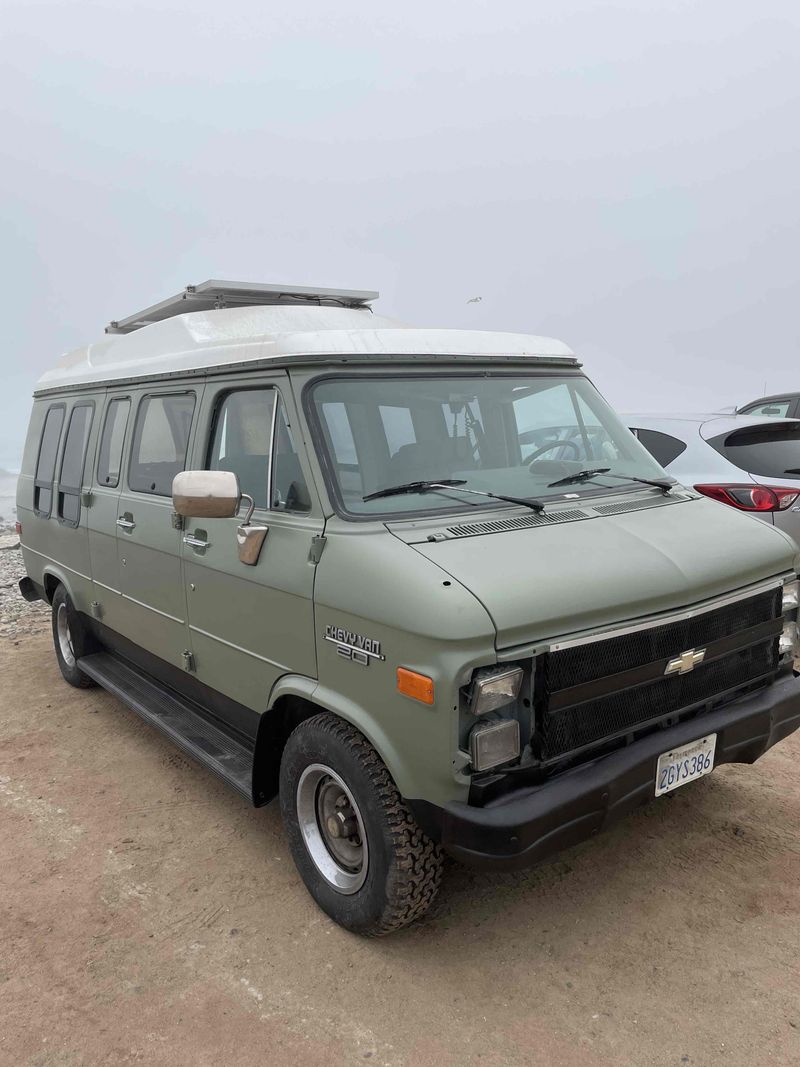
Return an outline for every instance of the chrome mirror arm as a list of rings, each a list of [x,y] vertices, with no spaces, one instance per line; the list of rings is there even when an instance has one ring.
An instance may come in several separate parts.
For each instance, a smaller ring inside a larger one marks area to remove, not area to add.
[[[237,528],[237,539],[239,558],[240,562],[249,566],[255,566],[258,562],[261,550],[269,528],[265,525],[251,525],[251,521],[255,508],[255,503],[253,497],[242,492],[240,502],[245,499],[248,503],[248,508],[244,520]]]
[[[250,524],[255,508],[255,503],[254,498],[250,495],[242,492],[240,499],[242,501],[248,501],[248,509],[244,519],[242,525],[247,526]]]

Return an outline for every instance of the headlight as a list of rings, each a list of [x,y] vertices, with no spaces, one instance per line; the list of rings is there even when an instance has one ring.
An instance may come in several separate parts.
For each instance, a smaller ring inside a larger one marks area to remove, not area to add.
[[[516,667],[509,669],[479,671],[473,680],[470,698],[470,712],[474,715],[482,715],[500,708],[515,701],[519,694],[523,676],[522,668]]]
[[[796,610],[800,604],[800,582],[796,581],[792,581],[787,583],[783,586],[782,603],[782,613],[785,614]]]
[[[784,627],[779,640],[779,655],[783,661],[791,657],[793,661],[793,669],[796,674],[800,671],[800,630],[798,626],[798,608],[800,604],[800,581],[793,580],[785,583],[782,592],[782,610]]]
[[[519,724],[516,719],[508,719],[485,725],[479,725],[474,728],[470,736],[470,751],[473,768],[477,771],[487,770],[518,757],[520,752],[520,739]]]
[[[779,642],[779,655],[784,656],[795,652],[798,641],[798,624],[792,621],[785,622]]]

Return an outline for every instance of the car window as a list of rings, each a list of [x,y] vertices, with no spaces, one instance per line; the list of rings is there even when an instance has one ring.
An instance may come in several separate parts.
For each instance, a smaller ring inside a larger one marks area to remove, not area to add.
[[[311,508],[311,500],[291,431],[283,405],[279,404],[275,430],[272,488],[272,509],[291,512],[308,512]]]
[[[774,402],[741,409],[742,413],[751,415],[786,418],[792,403],[791,399],[786,401]]]
[[[390,455],[394,455],[404,445],[415,444],[417,439],[411,412],[408,407],[384,405],[379,405],[379,410]]]
[[[800,422],[772,426],[768,424],[736,430],[710,439],[708,443],[738,468],[750,474],[769,478],[800,477]]]
[[[72,525],[77,525],[80,517],[80,498],[87,448],[94,408],[93,404],[78,404],[71,411],[66,435],[59,479],[57,513],[59,518]]]
[[[44,517],[49,517],[52,507],[53,483],[57,453],[65,414],[64,404],[50,407],[45,417],[37,462],[34,483],[34,511]]]
[[[227,394],[222,401],[216,415],[208,459],[209,469],[231,471],[237,475],[241,492],[252,497],[257,508],[267,508],[268,471],[275,390],[271,388],[238,390]]]
[[[536,373],[463,375],[444,372],[356,378],[321,378],[306,395],[312,421],[322,445],[323,468],[341,512],[360,516],[475,507],[475,499],[459,499],[459,491],[425,491],[363,500],[364,496],[390,488],[426,480],[454,479],[471,489],[527,497],[558,497],[619,490],[619,481],[580,478],[565,488],[560,482],[590,467],[610,467],[616,475],[663,478],[663,470],[607,406],[588,381],[580,376]]]
[[[173,476],[185,469],[186,456],[195,400],[194,393],[145,396],[140,402],[137,413],[132,445],[128,481],[130,490],[171,497]]]
[[[563,381],[523,395],[513,403],[520,443],[523,447],[523,461],[530,461],[535,458],[589,461],[603,460],[613,463],[619,458],[619,452],[597,416],[584,399]]]
[[[632,432],[662,467],[666,467],[685,451],[687,446],[685,442],[675,437],[659,431],[643,428],[632,427]]]
[[[323,403],[322,410],[325,422],[325,427],[336,463],[343,466],[358,464],[355,444],[347,410],[345,404],[340,402]]]
[[[126,398],[115,398],[110,401],[106,414],[100,443],[97,470],[97,484],[116,488],[119,484],[124,440],[130,409],[130,400]]]

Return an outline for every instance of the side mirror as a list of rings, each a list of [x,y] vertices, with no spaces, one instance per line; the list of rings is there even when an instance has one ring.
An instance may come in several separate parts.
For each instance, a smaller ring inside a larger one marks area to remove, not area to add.
[[[173,505],[176,513],[184,517],[203,518],[229,518],[237,515],[242,496],[239,486],[238,477],[231,471],[213,470],[182,471],[173,478],[172,491]]]

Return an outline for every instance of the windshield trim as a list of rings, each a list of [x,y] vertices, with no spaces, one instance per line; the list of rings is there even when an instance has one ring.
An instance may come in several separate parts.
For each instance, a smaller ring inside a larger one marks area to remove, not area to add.
[[[310,432],[315,454],[321,469],[330,501],[337,516],[345,521],[353,523],[381,523],[436,518],[450,519],[457,516],[485,511],[507,511],[513,508],[526,511],[525,506],[487,499],[485,503],[471,504],[466,501],[454,501],[454,506],[445,508],[417,508],[400,511],[378,511],[366,514],[349,511],[342,500],[313,396],[314,390],[323,383],[329,381],[385,379],[383,380],[420,380],[430,377],[441,377],[445,369],[449,378],[519,378],[519,365],[506,371],[477,367],[452,369],[445,363],[423,371],[416,367],[403,374],[395,368],[365,370],[363,366],[353,367],[350,373],[339,370],[315,376],[303,384],[301,392],[301,403]],[[544,497],[545,513],[548,507],[574,504],[591,497],[621,496],[646,490],[653,491],[652,486],[635,484],[604,487],[584,484],[565,486],[565,493]],[[549,367],[526,368],[526,377],[561,377],[586,380],[595,389],[594,385],[580,367]]]

